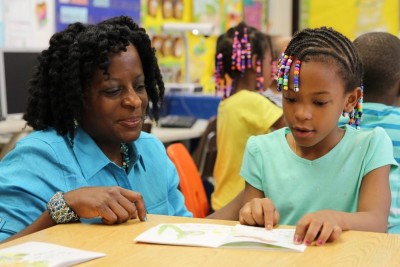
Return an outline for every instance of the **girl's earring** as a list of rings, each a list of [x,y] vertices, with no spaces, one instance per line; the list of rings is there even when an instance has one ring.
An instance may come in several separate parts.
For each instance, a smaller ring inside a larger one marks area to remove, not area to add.
[[[262,60],[258,59],[256,61],[256,74],[257,88],[261,93],[264,89],[264,78],[262,74],[261,65],[261,61]]]

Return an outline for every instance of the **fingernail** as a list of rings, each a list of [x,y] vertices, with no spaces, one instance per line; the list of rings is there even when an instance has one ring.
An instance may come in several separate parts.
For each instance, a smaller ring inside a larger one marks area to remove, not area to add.
[[[324,244],[324,241],[319,239],[317,241],[317,245],[319,245],[320,246]]]
[[[310,246],[311,244],[312,243],[308,240],[304,240],[306,241],[304,242],[306,246]]]
[[[273,226],[271,224],[267,224],[266,228],[269,230],[273,229]]]
[[[147,221],[147,216],[145,216],[144,219],[144,221]]]
[[[294,238],[294,243],[297,244],[301,244],[301,240],[299,236],[297,235],[295,235]]]

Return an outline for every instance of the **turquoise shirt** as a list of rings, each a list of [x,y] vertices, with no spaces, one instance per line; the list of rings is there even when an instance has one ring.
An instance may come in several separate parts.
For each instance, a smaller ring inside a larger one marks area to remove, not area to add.
[[[324,209],[352,212],[356,212],[359,198],[359,192],[363,177],[369,172],[382,166],[392,164],[392,168],[397,168],[397,164],[393,157],[393,150],[390,139],[382,128],[360,131],[348,126],[344,126],[345,132],[344,137],[333,149],[323,156],[315,160],[307,160],[296,155],[290,148],[285,137],[289,132],[288,128],[283,128],[269,134],[251,137],[247,144],[240,175],[252,186],[264,192],[265,196],[272,199],[280,215],[280,224],[296,225],[300,218],[307,213],[313,212]]]
[[[109,160],[86,132],[78,127],[72,148],[68,138],[57,134],[54,130],[36,131],[19,141],[15,149],[8,154],[0,163],[0,241],[22,230],[38,218],[46,209],[47,202],[58,191],[67,192],[74,189],[86,186],[118,186],[135,191],[140,192],[143,196],[148,213],[155,214],[185,216],[191,216],[184,204],[184,197],[178,189],[179,179],[175,167],[168,157],[162,143],[150,134],[142,132],[138,139],[130,145],[130,166],[128,172]]]
[[[389,106],[379,103],[369,103],[367,102],[363,104],[363,113],[360,125],[361,129],[369,129],[377,127],[382,127],[390,137],[392,142],[395,160],[400,164],[400,107]],[[391,201],[388,230],[389,233],[400,233],[400,167],[391,171],[390,175]],[[346,124],[348,121],[348,117],[341,117],[338,124]]]

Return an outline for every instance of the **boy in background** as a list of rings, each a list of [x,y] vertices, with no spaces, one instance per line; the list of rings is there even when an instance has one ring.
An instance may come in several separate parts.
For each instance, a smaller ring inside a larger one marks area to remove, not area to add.
[[[400,95],[400,56],[400,39],[390,33],[384,32],[369,32],[358,37],[353,42],[358,51],[364,66],[364,73],[363,77],[364,91],[363,117],[360,125],[362,129],[374,128],[378,126],[384,128],[392,140],[395,160],[400,164],[400,108],[397,101]],[[398,168],[390,173],[390,179],[391,195],[392,195],[388,229],[388,233],[400,233],[400,169]],[[340,122],[346,123],[349,118],[342,118]]]

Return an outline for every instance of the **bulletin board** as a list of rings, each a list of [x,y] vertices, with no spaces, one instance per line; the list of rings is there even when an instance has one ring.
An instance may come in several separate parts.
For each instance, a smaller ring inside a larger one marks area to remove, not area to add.
[[[126,15],[132,17],[135,22],[140,23],[140,0],[56,0],[56,30],[57,32],[66,28],[68,24],[78,21],[84,23],[96,23],[115,16]]]
[[[397,36],[399,29],[399,0],[350,0],[346,1],[328,0],[321,1],[317,0],[302,0],[300,6],[300,30],[308,27],[313,28],[323,26],[327,26],[332,27],[347,36],[348,38],[353,39],[364,33],[372,31],[382,31],[391,33]]]

